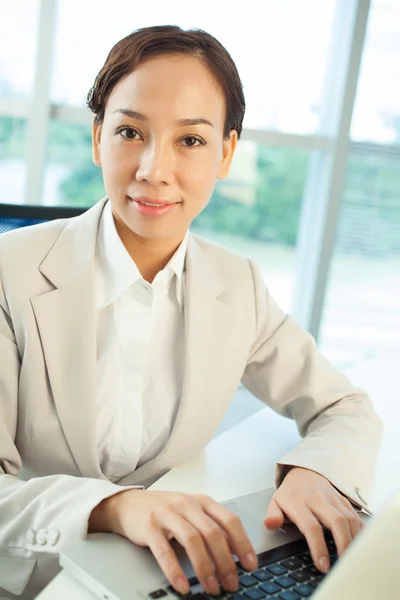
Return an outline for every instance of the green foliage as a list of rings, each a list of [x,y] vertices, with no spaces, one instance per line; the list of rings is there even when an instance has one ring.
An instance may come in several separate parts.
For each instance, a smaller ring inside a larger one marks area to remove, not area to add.
[[[63,180],[60,186],[60,191],[63,198],[63,204],[74,206],[91,206],[106,194],[105,193],[101,171],[92,161],[88,161],[87,164],[82,165],[76,169],[68,176]]]
[[[242,204],[223,195],[217,187],[212,199],[207,207],[196,219],[193,225],[200,230],[217,231],[226,232],[250,239],[262,241],[270,241],[279,243],[289,246],[295,246],[307,165],[308,153],[297,149],[270,148],[259,146],[257,150],[257,177],[255,183],[256,190],[254,203],[250,205]]]
[[[70,169],[69,173],[61,183],[59,189],[64,204],[75,206],[90,206],[97,202],[105,193],[102,177],[101,169],[94,165],[92,158],[92,139],[90,127],[74,124],[67,124],[53,120],[50,125],[48,155],[50,163],[69,165]]]
[[[24,152],[26,125],[25,120],[20,118],[6,117],[0,116],[0,158],[7,155],[7,158],[13,158],[17,156],[23,156]]]

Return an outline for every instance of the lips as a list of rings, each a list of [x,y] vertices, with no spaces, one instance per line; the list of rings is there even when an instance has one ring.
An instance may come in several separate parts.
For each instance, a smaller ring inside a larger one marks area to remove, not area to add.
[[[167,202],[161,199],[155,199],[144,197],[132,198],[128,197],[132,204],[140,215],[146,217],[160,217],[165,215],[171,212],[176,209],[180,202],[175,203]]]
[[[139,202],[144,205],[151,206],[159,206],[157,207],[169,205],[176,204],[176,202],[172,202],[162,199],[155,199],[147,197],[134,197],[130,199],[136,202]]]

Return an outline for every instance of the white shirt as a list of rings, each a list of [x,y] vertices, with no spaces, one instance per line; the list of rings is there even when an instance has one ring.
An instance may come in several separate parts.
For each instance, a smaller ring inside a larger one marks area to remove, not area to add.
[[[99,225],[95,257],[95,293],[97,313],[97,441],[101,469],[105,476],[114,482],[125,476],[158,454],[168,440],[174,423],[182,392],[184,347],[184,290],[185,280],[184,267],[188,234],[164,269],[158,273],[151,284],[145,281],[124,246],[117,232],[111,210],[111,203],[107,202]]]

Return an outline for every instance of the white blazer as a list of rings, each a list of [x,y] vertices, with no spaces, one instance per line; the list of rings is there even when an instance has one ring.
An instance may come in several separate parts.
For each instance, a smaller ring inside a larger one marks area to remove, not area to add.
[[[284,314],[269,294],[254,262],[191,234],[187,248],[185,307],[186,351],[182,399],[171,437],[159,455],[114,485],[106,479],[100,468],[95,435],[96,377],[95,305],[93,295],[93,262],[98,225],[106,198],[81,216],[18,230],[0,236],[0,597],[34,597],[57,571],[58,551],[67,540],[85,536],[90,511],[101,500],[126,485],[148,485],[175,466],[194,456],[208,443],[221,422],[240,382],[277,413],[295,419],[303,441],[279,460],[276,471],[276,485],[281,482],[287,464],[302,466],[323,474],[356,505],[364,509],[381,435],[381,423],[365,394],[331,366],[319,352],[314,341],[291,317]]]

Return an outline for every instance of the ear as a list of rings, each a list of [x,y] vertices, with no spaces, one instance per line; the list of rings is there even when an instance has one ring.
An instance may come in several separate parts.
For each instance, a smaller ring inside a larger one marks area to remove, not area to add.
[[[101,167],[101,159],[100,144],[101,140],[102,124],[97,124],[93,121],[92,128],[92,155],[93,161],[95,165]]]
[[[229,139],[224,139],[223,144],[223,156],[221,164],[218,173],[217,178],[222,179],[226,178],[229,172],[238,140],[238,138],[236,130],[232,129],[230,133]]]

